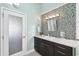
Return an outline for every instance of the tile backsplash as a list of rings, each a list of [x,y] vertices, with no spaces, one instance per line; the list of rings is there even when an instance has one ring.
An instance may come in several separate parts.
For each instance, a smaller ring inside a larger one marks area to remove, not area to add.
[[[44,35],[48,35],[49,33],[50,36],[57,37],[61,37],[60,34],[60,32],[65,32],[65,38],[68,39],[75,39],[76,29],[76,3],[70,3],[66,4],[60,7],[48,12],[48,13],[43,14],[42,17],[42,21],[41,25],[42,23],[42,28],[41,29]],[[56,13],[60,14],[59,18],[56,19],[57,23],[57,30],[55,31],[48,31],[48,25],[46,20],[45,22],[45,17],[49,15],[55,14]]]

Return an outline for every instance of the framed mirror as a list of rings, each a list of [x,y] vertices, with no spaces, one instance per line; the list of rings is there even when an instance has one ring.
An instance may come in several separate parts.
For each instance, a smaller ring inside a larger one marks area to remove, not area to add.
[[[49,18],[47,22],[48,26],[48,31],[56,31],[57,29],[57,18],[55,17],[53,18]]]

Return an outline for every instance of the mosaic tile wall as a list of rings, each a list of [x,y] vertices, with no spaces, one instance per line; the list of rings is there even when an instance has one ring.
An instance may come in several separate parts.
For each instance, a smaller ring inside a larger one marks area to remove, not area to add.
[[[76,4],[74,3],[70,3],[66,4],[49,12],[45,14],[42,15],[42,33],[43,31],[44,35],[48,35],[48,32],[50,36],[57,37],[61,37],[60,34],[60,32],[65,32],[65,38],[68,39],[75,39],[76,27]],[[59,13],[60,15],[60,17],[55,19],[57,19],[57,30],[55,31],[49,31],[47,30],[48,26],[47,28],[47,22],[45,20],[45,16],[51,15],[52,14],[56,14],[54,13]]]

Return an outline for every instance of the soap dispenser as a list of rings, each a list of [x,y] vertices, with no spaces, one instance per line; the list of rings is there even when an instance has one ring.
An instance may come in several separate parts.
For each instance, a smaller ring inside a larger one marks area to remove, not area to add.
[[[49,37],[49,34],[48,35]]]

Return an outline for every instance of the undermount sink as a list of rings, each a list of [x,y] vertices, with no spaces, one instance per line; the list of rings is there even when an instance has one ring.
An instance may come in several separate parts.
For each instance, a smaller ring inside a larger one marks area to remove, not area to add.
[[[47,36],[43,36],[44,39],[50,40],[55,39],[55,37]]]

